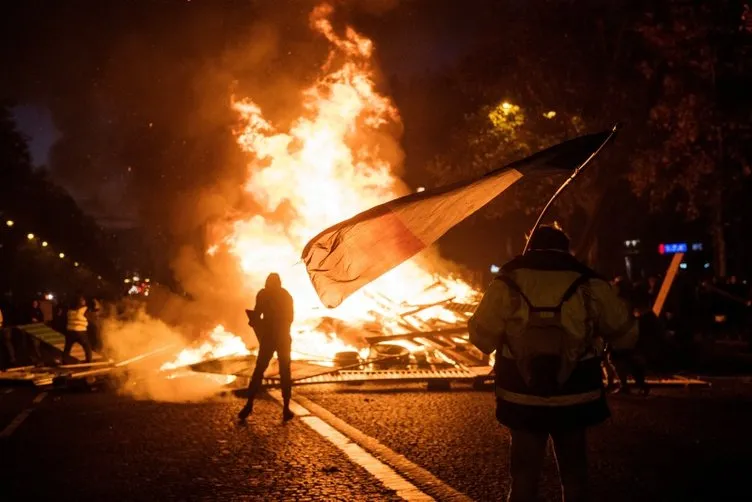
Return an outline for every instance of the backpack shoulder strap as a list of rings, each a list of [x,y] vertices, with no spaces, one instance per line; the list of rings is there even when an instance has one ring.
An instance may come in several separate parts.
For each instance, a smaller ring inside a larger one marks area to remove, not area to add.
[[[520,296],[527,305],[529,309],[533,309],[534,307],[527,296],[523,292],[517,283],[508,276],[504,274],[500,274],[495,278],[505,283],[511,290],[520,295]]]
[[[591,277],[587,274],[583,274],[573,281],[564,293],[558,305],[557,304],[557,309],[561,309],[564,303],[570,299],[582,285],[586,283]]]

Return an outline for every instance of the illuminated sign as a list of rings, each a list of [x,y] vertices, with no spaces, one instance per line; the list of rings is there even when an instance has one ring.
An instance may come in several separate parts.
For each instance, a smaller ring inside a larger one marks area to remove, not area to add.
[[[664,243],[660,244],[658,249],[660,254],[665,255],[663,254],[668,254],[685,253],[688,251],[688,247],[687,243]]]

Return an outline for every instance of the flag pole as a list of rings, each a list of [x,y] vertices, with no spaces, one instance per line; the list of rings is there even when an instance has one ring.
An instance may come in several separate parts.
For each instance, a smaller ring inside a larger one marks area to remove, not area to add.
[[[548,201],[539,215],[526,241],[523,251],[523,255],[528,251],[530,243],[535,232],[540,225],[544,217],[553,203],[566,188],[600,152],[612,139],[621,126],[618,122],[613,125],[611,132],[596,150],[581,164],[573,172],[560,186]]]

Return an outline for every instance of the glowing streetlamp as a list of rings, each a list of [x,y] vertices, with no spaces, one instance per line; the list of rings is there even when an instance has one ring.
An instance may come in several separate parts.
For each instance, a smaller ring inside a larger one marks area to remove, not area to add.
[[[43,247],[47,247],[48,246],[48,242],[47,241],[43,241],[42,244]]]
[[[78,267],[79,265],[79,263],[78,262],[74,262],[74,267]]]
[[[58,253],[60,254],[58,255],[60,259],[61,259],[65,258],[65,254],[61,252],[62,253]]]
[[[33,240],[35,237],[36,236],[32,233],[28,233],[27,235],[27,239],[29,240]]]
[[[124,281],[125,284],[128,284],[132,281],[128,278],[125,278]]]
[[[15,223],[13,220],[8,220],[7,219],[6,224],[8,227],[13,227]]]
[[[139,276],[135,275],[134,275],[132,279],[134,282],[138,282],[140,280]]]

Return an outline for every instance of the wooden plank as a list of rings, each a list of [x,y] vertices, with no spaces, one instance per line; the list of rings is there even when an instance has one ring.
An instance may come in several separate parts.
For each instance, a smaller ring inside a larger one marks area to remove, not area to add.
[[[669,291],[678,271],[684,256],[684,253],[675,253],[673,257],[666,274],[653,307],[653,311],[656,316],[660,316]]]
[[[450,328],[440,330],[424,332],[407,333],[394,335],[389,335],[365,337],[366,341],[371,344],[378,343],[386,341],[403,339],[424,338],[464,333],[467,333],[468,328],[463,326],[464,327]]]

